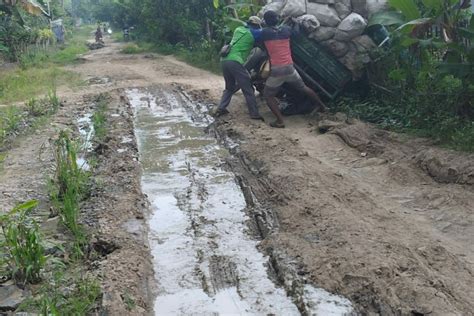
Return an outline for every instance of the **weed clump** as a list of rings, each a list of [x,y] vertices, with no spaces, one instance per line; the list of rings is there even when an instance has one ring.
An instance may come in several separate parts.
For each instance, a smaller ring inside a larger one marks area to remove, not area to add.
[[[57,95],[55,89],[50,90],[45,98],[41,99],[32,98],[25,103],[27,111],[31,115],[35,117],[49,115],[56,113],[60,105],[60,101]]]
[[[61,131],[58,139],[54,143],[54,151],[56,164],[56,168],[54,177],[51,181],[50,197],[54,207],[60,215],[62,222],[71,232],[75,239],[74,248],[76,256],[81,256],[83,247],[87,242],[85,233],[83,227],[79,223],[80,202],[86,194],[86,187],[89,175],[77,165],[77,151],[78,145],[71,139],[66,131]]]
[[[18,129],[25,120],[25,114],[18,107],[12,106],[8,106],[0,109],[0,145],[2,145],[8,137],[16,133],[17,133]]]
[[[129,43],[131,44],[127,44],[121,51],[122,53],[127,54],[139,54],[144,52],[148,50],[147,47],[133,43]]]
[[[29,213],[38,205],[37,201],[32,201],[19,205],[7,214],[0,217],[0,221],[3,237],[1,244],[3,253],[0,258],[3,267],[7,265],[8,269],[5,274],[12,278],[18,283],[26,284],[27,283],[38,283],[41,279],[41,273],[46,263],[47,259],[37,223],[32,219],[28,217]]]
[[[59,270],[54,273],[49,283],[40,287],[37,297],[31,298],[25,302],[19,307],[18,311],[29,311],[33,310],[38,312],[42,315],[86,315],[93,310],[94,305],[101,295],[100,287],[97,281],[86,277],[80,277],[66,278],[64,271]]]
[[[106,96],[100,96],[98,99],[97,109],[95,111],[92,117],[92,121],[95,133],[95,137],[99,140],[103,140],[106,135],[107,130],[106,127],[106,117],[107,103]]]

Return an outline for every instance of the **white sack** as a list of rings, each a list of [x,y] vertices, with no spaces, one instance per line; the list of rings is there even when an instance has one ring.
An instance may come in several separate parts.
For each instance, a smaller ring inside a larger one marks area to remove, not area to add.
[[[311,33],[315,31],[320,27],[320,23],[315,16],[307,14],[299,17],[295,19],[296,23],[300,24],[307,33]]]
[[[308,14],[313,15],[314,15],[323,26],[330,26],[334,27],[338,25],[341,21],[335,9],[334,9],[328,5],[315,3],[308,3]]]

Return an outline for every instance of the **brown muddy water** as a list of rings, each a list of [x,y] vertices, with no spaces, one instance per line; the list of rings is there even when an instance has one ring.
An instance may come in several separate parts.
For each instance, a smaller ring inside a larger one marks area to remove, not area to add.
[[[142,167],[142,189],[149,199],[151,211],[148,218],[150,247],[153,255],[156,295],[154,310],[156,315],[222,314],[255,315],[298,315],[302,312],[294,302],[295,298],[291,296],[271,278],[268,271],[269,259],[257,249],[258,242],[249,231],[248,223],[250,219],[246,212],[246,201],[233,173],[222,168],[229,155],[228,150],[219,144],[215,137],[205,132],[212,121],[204,105],[192,101],[181,93],[167,89],[133,90],[126,91],[135,113],[135,129]],[[346,315],[354,313],[349,300],[308,285],[304,285],[304,299],[310,315]]]

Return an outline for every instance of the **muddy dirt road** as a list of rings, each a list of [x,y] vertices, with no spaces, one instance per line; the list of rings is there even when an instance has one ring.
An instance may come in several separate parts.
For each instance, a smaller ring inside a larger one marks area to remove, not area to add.
[[[107,47],[84,55],[81,64],[70,68],[90,83],[84,89],[60,91],[70,110],[85,96],[109,92],[114,100],[109,110],[114,134],[104,154],[103,179],[112,186],[101,196],[97,224],[103,236],[101,244],[118,246],[99,264],[110,315],[127,314],[121,294],[127,288],[142,308],[129,314],[142,314],[150,310],[185,314],[193,311],[225,313],[230,312],[283,315],[314,312],[325,303],[338,307],[333,314],[349,313],[352,308],[361,314],[402,315],[474,315],[474,156],[434,148],[425,140],[413,139],[379,130],[340,114],[323,117],[291,117],[285,130],[271,129],[266,123],[249,120],[240,94],[230,106],[231,114],[208,126],[207,109],[220,98],[223,82],[220,77],[189,66],[172,58],[152,54],[126,55],[120,53],[121,44],[109,43]],[[26,181],[12,175],[22,171],[19,163],[10,166],[9,178],[2,177],[2,193],[14,190],[4,180],[21,188],[26,186]],[[32,152],[17,150],[9,155],[29,165],[37,153],[33,147]],[[35,135],[20,145],[25,149],[48,135]],[[268,122],[272,116],[261,101],[261,111]],[[145,253],[149,246],[154,259],[147,260]],[[148,194],[149,213],[141,192]],[[319,315],[327,315],[331,309],[319,309]],[[149,273],[152,265],[156,268],[154,278]],[[145,218],[152,225],[146,229]]]

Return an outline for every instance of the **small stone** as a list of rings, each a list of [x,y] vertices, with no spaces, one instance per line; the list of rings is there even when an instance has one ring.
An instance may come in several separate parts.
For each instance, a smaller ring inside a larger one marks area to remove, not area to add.
[[[27,297],[28,292],[20,289],[15,285],[2,285],[0,288],[0,311],[2,312],[15,311],[19,306]]]

